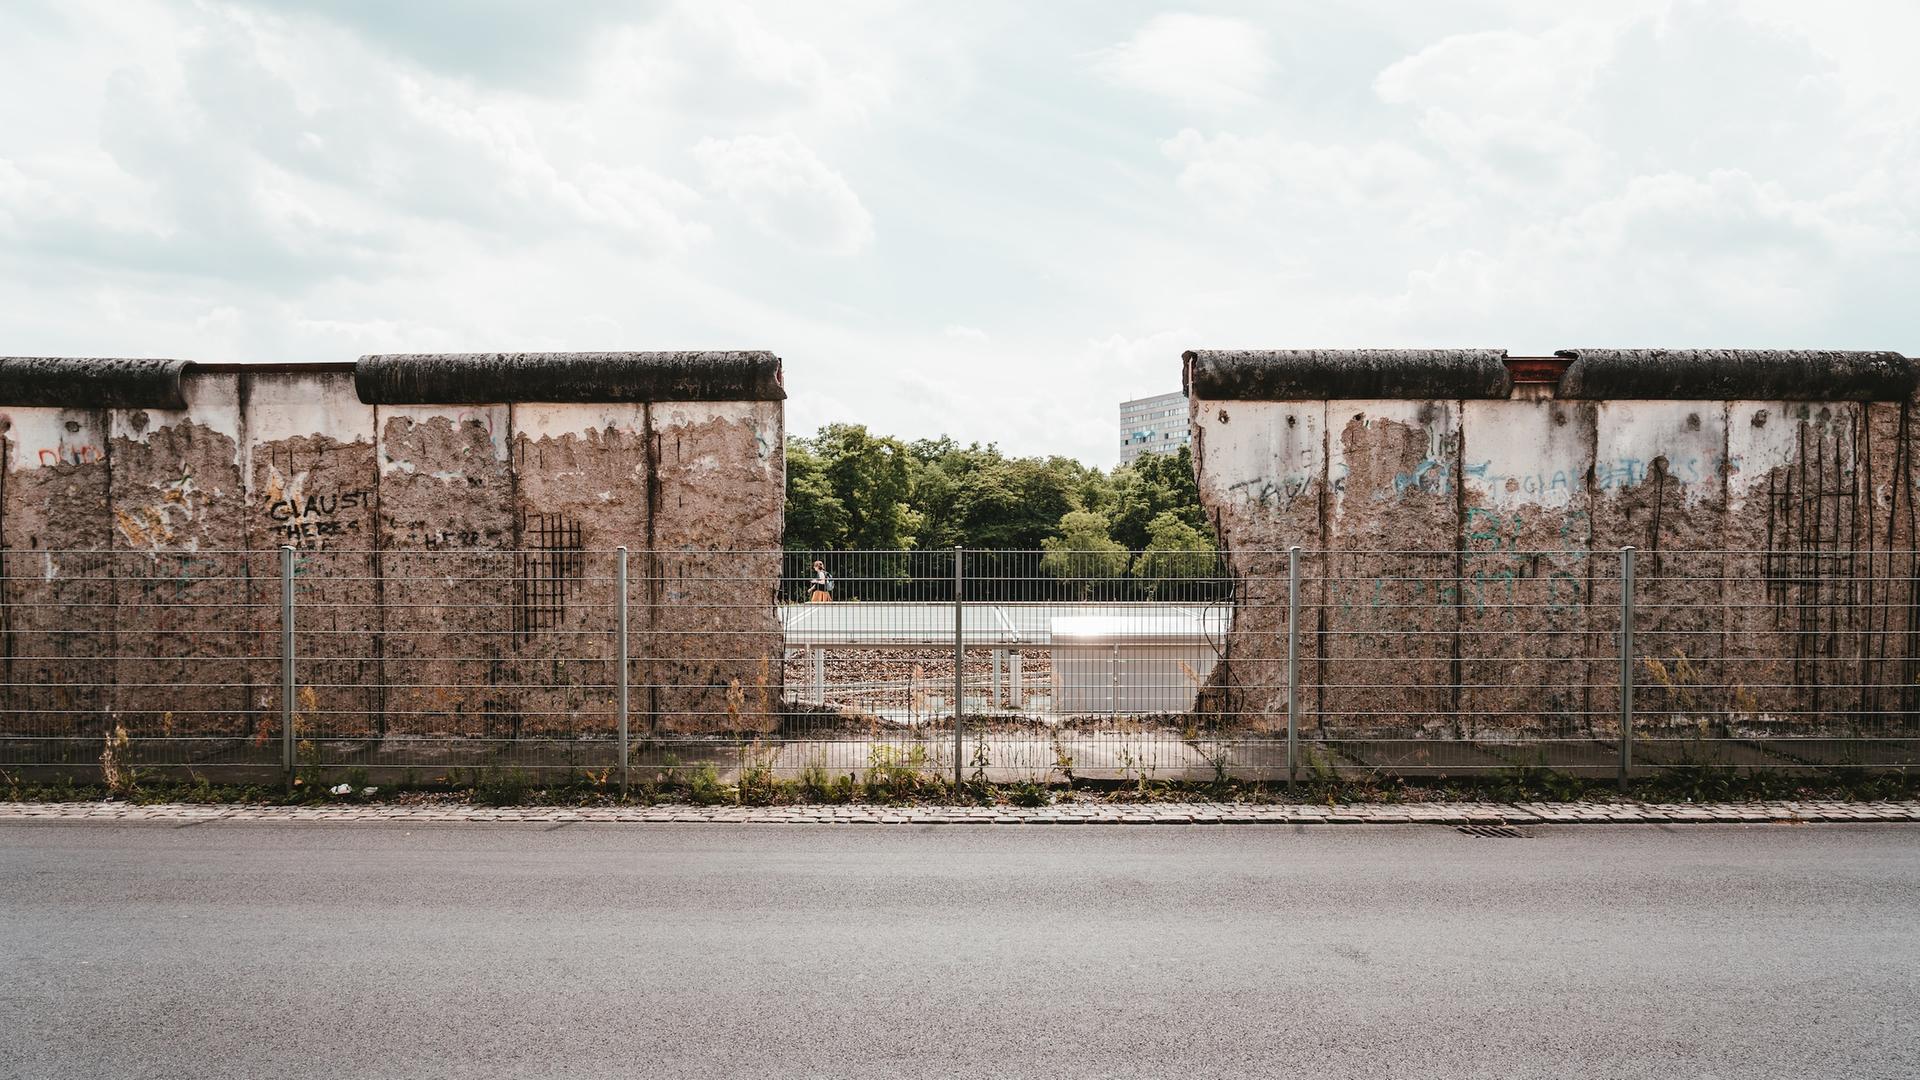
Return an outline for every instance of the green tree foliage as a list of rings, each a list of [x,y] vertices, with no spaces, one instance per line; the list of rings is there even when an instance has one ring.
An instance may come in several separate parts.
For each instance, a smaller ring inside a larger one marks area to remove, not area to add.
[[[1041,545],[1043,553],[1040,564],[1042,572],[1058,579],[1081,581],[1083,592],[1090,594],[1103,582],[1124,576],[1129,566],[1129,550],[1110,537],[1107,517],[1094,511],[1069,511],[1058,522],[1058,535],[1045,538]]]
[[[817,464],[818,483],[804,476],[802,484],[795,486],[794,461],[796,445],[789,445],[788,528],[786,546],[790,548],[909,549],[915,546],[921,518],[911,505],[915,461],[905,444],[896,439],[872,435],[864,425],[828,424],[811,439],[794,439],[800,456]],[[838,543],[812,544],[803,542],[837,536]],[[793,525],[796,521],[810,531],[804,535],[794,532]],[[803,503],[796,509],[796,497]]]
[[[834,550],[846,547],[850,518],[845,504],[835,493],[823,462],[807,439],[791,439],[786,454],[786,515],[784,529],[784,546],[797,550]]]
[[[963,448],[949,439],[918,441],[911,445],[916,464],[914,507],[923,517],[923,546],[930,548],[967,547],[999,549],[1038,549],[1045,538],[1055,535],[1062,514],[1086,507],[1087,487],[1105,482],[1102,474],[1068,458],[1006,458],[992,445],[973,444]]]
[[[1064,554],[1083,545],[1100,556],[1089,563],[1098,576],[1123,577],[1132,566],[1158,573],[1159,561],[1136,562],[1130,554],[1152,548],[1164,556],[1213,550],[1212,529],[1199,505],[1190,454],[1144,455],[1133,464],[1105,472],[1065,457],[1008,457],[991,444],[961,444],[948,437],[908,442],[873,434],[861,425],[831,424],[812,437],[788,440],[786,545],[790,550],[937,549],[1041,550],[1056,558],[1054,565],[1079,573]]]
[[[1148,594],[1157,597],[1178,596],[1184,583],[1208,580],[1217,577],[1216,548],[1211,538],[1174,511],[1166,511],[1154,516],[1147,529],[1149,541],[1132,562],[1132,576],[1144,583]]]
[[[1198,532],[1211,536],[1212,530],[1200,505],[1190,452],[1183,446],[1173,455],[1144,454],[1128,466],[1115,469],[1109,481],[1112,501],[1110,515],[1113,536],[1132,550],[1143,550],[1151,543],[1150,526],[1159,515],[1171,513]]]

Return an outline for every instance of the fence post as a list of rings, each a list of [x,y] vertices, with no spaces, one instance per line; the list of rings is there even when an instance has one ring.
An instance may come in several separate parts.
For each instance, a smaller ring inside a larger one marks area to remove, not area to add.
[[[620,788],[623,799],[628,792],[630,768],[629,759],[629,710],[630,706],[629,667],[629,568],[627,547],[621,546],[616,549],[616,585],[617,589],[616,606],[617,723],[620,770]]]
[[[1625,546],[1620,551],[1620,587],[1619,678],[1619,786],[1624,790],[1628,785],[1632,761],[1634,708],[1634,546]]]
[[[281,599],[280,604],[281,638],[281,705],[283,777],[287,792],[292,793],[295,777],[296,741],[294,727],[295,701],[295,631],[294,548],[288,544],[280,548]]]
[[[1300,546],[1294,545],[1288,549],[1288,573],[1289,579],[1287,629],[1287,740],[1286,753],[1289,789],[1293,788],[1297,778],[1298,760],[1298,722],[1299,700],[1298,626],[1300,579]]]
[[[963,546],[956,545],[954,551],[954,659],[955,663],[953,709],[954,747],[954,783],[957,790],[963,782],[963,767],[964,763],[962,725],[964,693],[964,646],[963,615],[964,607]]]

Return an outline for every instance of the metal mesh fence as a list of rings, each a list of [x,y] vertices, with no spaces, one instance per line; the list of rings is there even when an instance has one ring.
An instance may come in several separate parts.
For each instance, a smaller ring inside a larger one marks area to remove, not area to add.
[[[1920,561],[1914,552],[1260,551],[1139,554],[1120,551],[775,552],[581,550],[577,537],[558,535],[541,549],[192,552],[11,551],[1,564],[0,768],[98,769],[104,752],[123,764],[236,774],[355,768],[406,771],[425,781],[461,769],[578,770],[644,778],[709,767],[725,783],[751,772],[788,777],[904,772],[941,779],[1268,780],[1369,771],[1465,774],[1534,766],[1602,776],[1690,764],[1774,768],[1920,765]]]

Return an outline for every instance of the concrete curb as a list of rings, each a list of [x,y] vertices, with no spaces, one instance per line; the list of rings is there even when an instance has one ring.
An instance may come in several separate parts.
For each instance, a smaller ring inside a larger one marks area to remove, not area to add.
[[[1351,825],[1414,824],[1473,825],[1893,822],[1920,822],[1920,802],[1772,801],[1714,804],[1581,803],[1425,803],[1348,806],[1210,803],[1072,804],[1033,808],[999,807],[904,807],[815,805],[760,807],[665,805],[646,807],[479,807],[467,805],[330,805],[310,806],[90,803],[0,803],[0,823],[48,821],[169,822],[374,822],[844,824],[875,825]]]

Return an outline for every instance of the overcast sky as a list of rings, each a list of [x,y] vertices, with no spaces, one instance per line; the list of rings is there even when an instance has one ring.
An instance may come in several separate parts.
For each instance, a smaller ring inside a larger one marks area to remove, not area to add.
[[[791,433],[843,418],[907,437],[942,434],[1113,465],[1119,399],[1178,388],[1179,352],[1188,347],[1487,346],[1528,353],[1581,345],[1823,346],[1920,350],[1920,85],[1911,63],[1920,3],[1360,1],[1166,6],[1133,2],[795,3],[663,2],[6,0],[0,7],[0,354],[158,355],[217,361],[339,360],[386,350],[769,348],[785,357]]]

